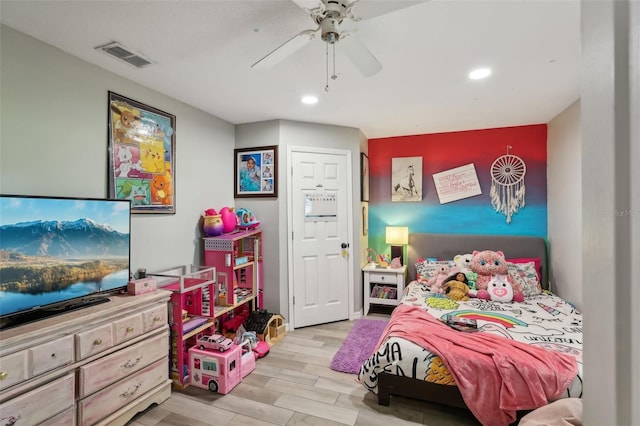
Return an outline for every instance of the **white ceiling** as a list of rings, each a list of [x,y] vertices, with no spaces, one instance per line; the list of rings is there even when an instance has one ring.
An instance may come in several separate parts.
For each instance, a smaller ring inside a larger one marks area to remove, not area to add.
[[[0,22],[48,43],[82,59],[235,124],[281,119],[356,127],[370,138],[546,123],[579,97],[580,56],[580,0],[434,0],[409,6],[402,0],[362,0],[354,6],[355,14],[374,6],[408,7],[356,22],[357,36],[383,65],[383,70],[367,79],[354,67],[337,45],[337,80],[329,80],[329,92],[324,91],[326,80],[325,45],[319,37],[268,70],[251,69],[250,65],[301,30],[316,27],[309,15],[292,0],[178,1],[62,1],[0,0]],[[139,70],[93,49],[111,41],[116,41],[158,63]],[[467,72],[482,65],[494,69],[490,78],[478,81],[467,80]],[[301,105],[300,98],[306,94],[315,94],[321,99],[315,106]]]

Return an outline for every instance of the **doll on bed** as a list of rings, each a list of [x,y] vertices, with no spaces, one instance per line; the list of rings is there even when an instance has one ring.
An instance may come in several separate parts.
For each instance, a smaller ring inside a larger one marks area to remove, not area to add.
[[[469,300],[469,292],[468,279],[465,273],[461,272],[457,272],[451,275],[443,282],[442,287],[447,297],[453,300],[458,301],[464,301]]]

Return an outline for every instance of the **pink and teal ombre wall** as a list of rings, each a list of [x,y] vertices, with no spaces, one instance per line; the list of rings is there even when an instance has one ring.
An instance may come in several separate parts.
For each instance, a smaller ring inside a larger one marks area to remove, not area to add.
[[[368,152],[370,167],[369,245],[382,253],[389,253],[389,248],[384,242],[386,226],[409,226],[409,233],[437,233],[527,235],[547,237],[547,124],[514,127],[373,139],[368,140]],[[507,223],[505,215],[494,211],[489,194],[492,182],[490,171],[492,163],[499,157],[507,154],[508,145],[510,154],[520,157],[526,165],[525,186],[525,206],[512,216],[511,223]],[[422,157],[422,202],[391,202],[392,187],[391,177],[392,157]],[[434,174],[462,166],[474,164],[482,194],[443,204],[439,200],[433,178]]]

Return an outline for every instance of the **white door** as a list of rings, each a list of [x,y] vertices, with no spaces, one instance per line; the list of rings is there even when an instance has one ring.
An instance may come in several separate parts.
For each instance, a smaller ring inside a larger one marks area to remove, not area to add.
[[[291,171],[289,190],[290,209],[289,236],[291,244],[289,254],[290,273],[289,277],[290,301],[293,305],[292,314],[294,328],[342,320],[349,318],[353,270],[350,243],[350,231],[353,221],[349,214],[352,207],[351,198],[350,151],[320,150],[301,148],[291,148],[289,161]]]

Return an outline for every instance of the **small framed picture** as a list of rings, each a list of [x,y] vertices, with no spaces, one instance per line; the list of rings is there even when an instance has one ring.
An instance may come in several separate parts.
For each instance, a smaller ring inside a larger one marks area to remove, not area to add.
[[[369,158],[365,153],[361,153],[361,201],[368,202],[370,197],[369,192],[370,192],[369,187]]]
[[[277,197],[277,145],[261,147],[236,149],[234,151],[235,158],[234,171],[234,198],[240,198],[263,197]]]

